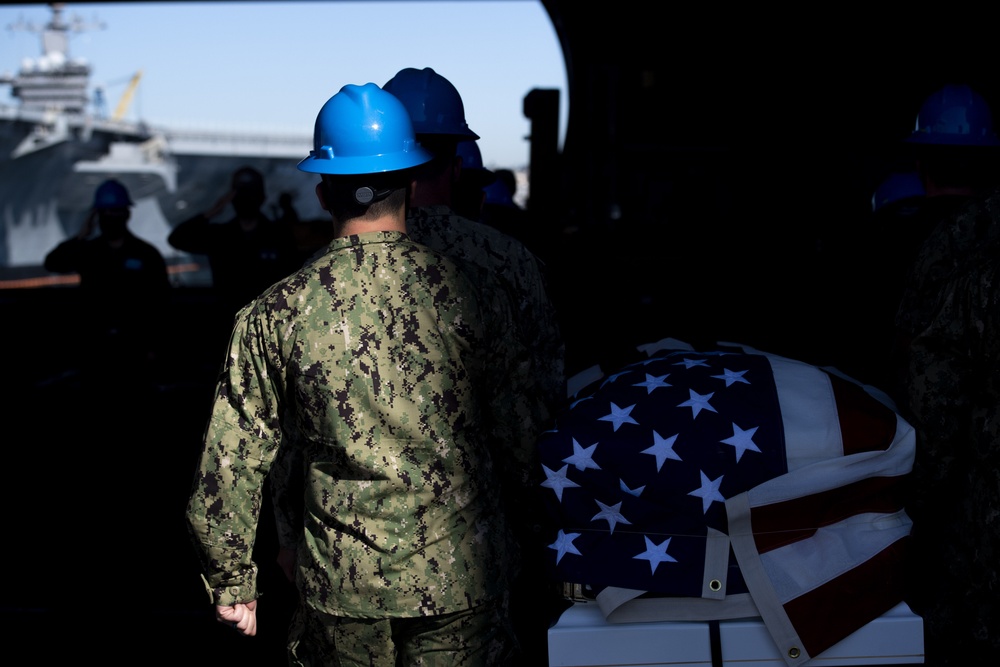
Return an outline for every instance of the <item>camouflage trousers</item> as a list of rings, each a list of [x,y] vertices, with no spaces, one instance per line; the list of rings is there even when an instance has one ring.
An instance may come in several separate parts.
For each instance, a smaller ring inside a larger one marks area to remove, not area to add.
[[[507,611],[507,601],[498,601],[458,612],[430,617],[367,619],[339,617],[312,610],[300,605],[291,622],[288,650],[289,665],[296,667],[506,667],[519,664],[519,652]]]

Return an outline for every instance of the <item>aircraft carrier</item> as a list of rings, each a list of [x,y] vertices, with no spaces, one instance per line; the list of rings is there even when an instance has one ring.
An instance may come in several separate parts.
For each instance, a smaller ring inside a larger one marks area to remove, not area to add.
[[[38,274],[45,256],[57,243],[76,233],[85,218],[96,186],[108,177],[124,181],[136,203],[130,227],[135,234],[157,246],[170,263],[186,260],[165,241],[171,229],[183,220],[211,206],[226,189],[233,170],[249,164],[264,173],[268,196],[267,212],[277,211],[278,196],[288,192],[301,220],[324,216],[313,194],[315,181],[297,170],[296,163],[310,151],[312,130],[294,135],[167,128],[150,123],[124,120],[125,111],[142,73],[136,73],[113,114],[103,113],[99,88],[91,91],[90,66],[85,60],[69,56],[70,34],[88,29],[78,17],[65,18],[63,3],[50,3],[51,18],[43,27],[20,23],[7,28],[33,31],[41,36],[41,56],[23,58],[17,74],[0,74],[0,84],[9,85],[17,104],[0,104],[0,280]],[[197,271],[186,279],[175,274],[178,281],[199,280]]]

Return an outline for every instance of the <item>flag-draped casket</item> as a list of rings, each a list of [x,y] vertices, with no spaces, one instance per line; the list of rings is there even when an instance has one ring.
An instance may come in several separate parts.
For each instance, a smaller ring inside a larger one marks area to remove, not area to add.
[[[912,524],[902,508],[902,485],[913,464],[914,430],[875,392],[832,370],[743,347],[723,345],[702,352],[668,339],[643,348],[649,358],[604,375],[576,393],[567,409],[539,442],[549,561],[553,578],[592,587],[608,621],[663,620],[714,620],[760,616],[788,665],[802,664],[901,602],[904,552]]]

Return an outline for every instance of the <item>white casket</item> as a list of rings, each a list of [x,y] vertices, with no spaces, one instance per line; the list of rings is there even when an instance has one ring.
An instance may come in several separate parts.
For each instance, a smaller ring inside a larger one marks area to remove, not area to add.
[[[784,667],[785,662],[760,618],[719,621],[720,655],[713,656],[710,626],[708,622],[650,622],[608,623],[596,602],[574,602],[548,631],[549,667],[643,666],[649,667]],[[918,665],[924,663],[923,620],[902,603],[804,664],[814,666]]]

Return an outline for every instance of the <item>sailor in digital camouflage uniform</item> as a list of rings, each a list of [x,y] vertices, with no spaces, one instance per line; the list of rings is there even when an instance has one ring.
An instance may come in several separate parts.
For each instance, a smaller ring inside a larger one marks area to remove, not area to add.
[[[470,130],[464,116],[464,105],[456,88],[445,78],[430,68],[403,68],[382,87],[398,98],[408,110],[418,141],[434,155],[433,160],[419,172],[407,216],[407,233],[415,240],[439,251],[467,266],[479,285],[491,284],[506,293],[513,304],[518,329],[531,350],[531,373],[537,378],[539,394],[535,419],[539,433],[550,425],[550,420],[566,400],[565,347],[555,310],[548,293],[546,278],[540,260],[518,240],[488,225],[462,217],[453,210],[451,200],[460,169],[455,163],[459,141],[477,140],[479,136]]]
[[[458,148],[459,142],[479,139],[466,122],[463,99],[453,84],[431,68],[403,68],[382,86],[407,107],[418,141],[435,156],[418,174],[407,216],[407,233],[416,241],[437,250],[465,266],[481,289],[505,293],[513,305],[519,336],[531,353],[524,361],[523,372],[535,378],[537,392],[521,397],[523,415],[536,437],[552,425],[555,414],[566,402],[565,347],[541,262],[523,243],[491,226],[458,215],[453,206],[456,185],[462,172]],[[539,489],[537,450],[533,447],[515,452],[503,474],[506,504],[522,551],[521,562],[522,575],[515,585],[512,613],[518,626],[521,642],[529,653],[544,664],[550,618],[553,585],[543,572],[545,546],[541,541],[536,509],[542,502],[526,489]]]
[[[992,210],[1000,206],[1000,201],[995,193],[982,199],[970,197],[963,205],[957,207],[936,226],[932,230],[921,246],[910,273],[909,282],[905,288],[896,317],[896,323],[900,331],[911,337],[925,328],[929,323],[939,303],[943,285],[975,254],[986,244],[995,243],[1000,232],[1000,227],[991,221]]]
[[[1000,445],[1000,243],[996,242],[1000,225],[1000,192],[973,205],[951,227],[953,241],[963,247],[963,260],[942,281],[938,305],[925,328],[912,341],[906,385],[906,409],[918,433],[919,443],[913,473],[913,491],[907,510],[913,518],[918,570],[913,573],[912,607],[925,619],[928,664],[946,665],[995,664],[1000,657]]]
[[[897,401],[906,393],[902,386],[907,366],[910,340],[927,326],[938,304],[943,285],[983,240],[984,229],[978,211],[981,198],[997,186],[1000,175],[1000,140],[994,128],[992,111],[984,98],[968,85],[948,84],[925,99],[917,116],[915,128],[904,143],[912,149],[916,168],[925,190],[919,212],[920,223],[913,226],[928,229],[905,279],[895,318],[896,338],[891,351],[894,387],[886,387]]]
[[[511,569],[511,540],[498,492],[491,437],[506,436],[523,445],[532,434],[516,432],[517,395],[531,391],[530,377],[519,387],[511,315],[503,298],[486,298],[452,260],[406,238],[405,199],[413,168],[430,158],[415,142],[407,114],[397,100],[374,85],[346,86],[321,108],[316,125],[314,149],[298,168],[323,176],[316,193],[335,221],[336,239],[306,267],[271,287],[238,314],[205,437],[205,446],[186,514],[202,560],[205,580],[219,619],[247,635],[256,634],[257,568],[251,558],[264,478],[274,462],[299,461],[304,473],[301,524],[295,572],[300,598],[289,640],[289,660],[292,665],[510,665],[515,645],[504,608]]]

